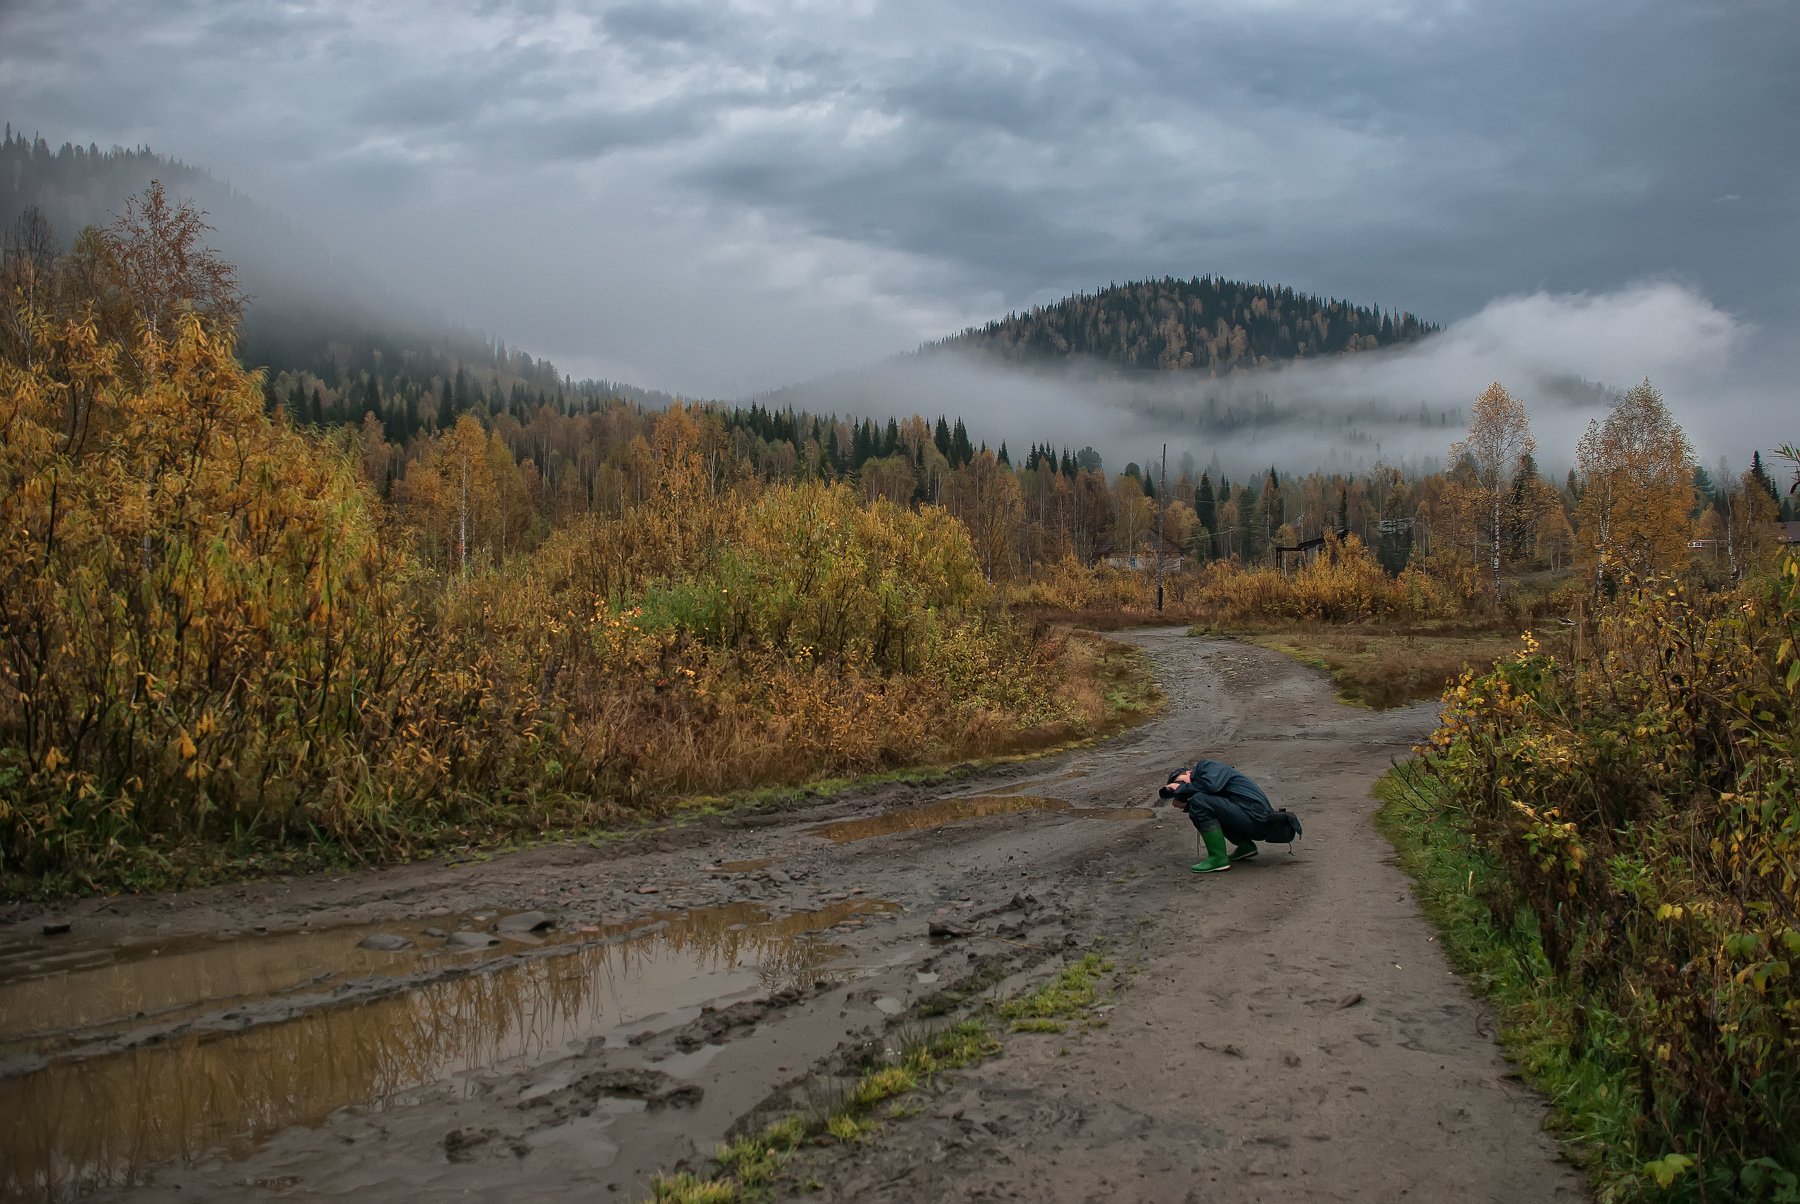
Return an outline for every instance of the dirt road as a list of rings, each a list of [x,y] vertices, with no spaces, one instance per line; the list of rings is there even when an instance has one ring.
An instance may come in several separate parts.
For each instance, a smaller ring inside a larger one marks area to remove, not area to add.
[[[890,787],[778,814],[709,821],[642,842],[544,849],[461,866],[425,865],[146,899],[84,902],[51,915],[12,913],[0,939],[0,1197],[44,1198],[47,1189],[137,1200],[363,1199],[642,1200],[657,1169],[705,1169],[706,1155],[729,1131],[828,1091],[833,1068],[941,1010],[960,985],[1004,993],[1102,941],[1123,985],[1091,1032],[1008,1035],[1002,1056],[942,1078],[915,1097],[919,1111],[855,1147],[808,1150],[805,1180],[828,1200],[1579,1200],[1586,1194],[1541,1129],[1543,1104],[1507,1076],[1484,1014],[1451,974],[1370,820],[1370,783],[1431,726],[1430,708],[1372,713],[1339,706],[1323,678],[1265,650],[1149,629],[1124,635],[1152,655],[1170,701],[1164,717],[1104,746],[928,788]],[[1149,805],[1166,770],[1203,752],[1240,766],[1307,822],[1297,857],[1275,849],[1222,875],[1192,876],[1194,833],[1181,815]],[[931,923],[978,935],[931,939]]]

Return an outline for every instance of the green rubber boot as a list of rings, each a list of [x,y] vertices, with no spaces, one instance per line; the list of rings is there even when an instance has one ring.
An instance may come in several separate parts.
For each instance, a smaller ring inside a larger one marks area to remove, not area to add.
[[[1247,841],[1241,844],[1234,844],[1229,853],[1229,860],[1233,863],[1254,858],[1259,855],[1259,851],[1254,842]]]
[[[1221,828],[1215,826],[1200,830],[1208,853],[1207,859],[1190,867],[1192,871],[1199,873],[1221,872],[1230,869],[1230,862]]]

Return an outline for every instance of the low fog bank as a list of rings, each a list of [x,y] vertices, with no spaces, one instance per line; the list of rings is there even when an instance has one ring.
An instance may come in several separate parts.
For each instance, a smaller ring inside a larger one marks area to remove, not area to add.
[[[1441,468],[1449,445],[1463,436],[1463,409],[1493,381],[1500,381],[1527,405],[1545,472],[1560,474],[1573,463],[1575,444],[1590,420],[1603,416],[1618,392],[1648,377],[1688,435],[1702,464],[1746,464],[1752,451],[1794,441],[1792,346],[1774,347],[1759,332],[1684,285],[1653,281],[1606,293],[1536,294],[1502,298],[1418,345],[1392,351],[1366,352],[1213,378],[1170,372],[1123,373],[1091,362],[1028,369],[961,352],[928,352],[784,390],[765,399],[773,404],[880,418],[910,414],[962,416],[972,440],[1006,444],[1017,459],[1033,442],[1099,450],[1110,472],[1155,457],[1166,439],[1172,464],[1186,453],[1235,477],[1276,465],[1285,470],[1365,470],[1378,461],[1411,469]]]

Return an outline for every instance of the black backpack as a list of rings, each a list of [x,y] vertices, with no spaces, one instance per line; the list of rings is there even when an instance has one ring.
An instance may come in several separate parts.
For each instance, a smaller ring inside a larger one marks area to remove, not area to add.
[[[1285,809],[1275,809],[1271,819],[1264,824],[1264,833],[1260,837],[1264,843],[1276,843],[1291,844],[1302,836],[1302,826],[1300,818],[1292,812]]]

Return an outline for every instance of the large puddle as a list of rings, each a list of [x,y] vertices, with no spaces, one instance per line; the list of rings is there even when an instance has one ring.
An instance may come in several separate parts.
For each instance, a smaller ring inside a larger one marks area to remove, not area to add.
[[[317,1124],[345,1105],[377,1110],[415,1097],[422,1089],[523,1056],[549,1058],[580,1042],[664,1013],[808,983],[830,973],[826,965],[843,950],[823,937],[823,930],[856,916],[896,910],[884,900],[851,900],[821,911],[776,917],[748,904],[672,913],[585,935],[585,942],[488,967],[469,966],[384,998],[309,1011],[296,1018],[230,1032],[208,1032],[100,1056],[55,1059],[38,1070],[0,1080],[0,1199],[43,1199],[136,1182],[153,1165],[215,1153],[237,1156],[282,1127]],[[265,996],[296,984],[284,967],[304,951],[299,938],[330,940],[337,960],[385,957],[384,970],[416,968],[431,954],[376,954],[355,948],[358,929],[342,929],[171,949],[9,985],[37,990],[34,1005],[79,1014],[89,978],[123,998],[162,1001],[164,1013],[194,1010],[197,989]],[[0,1017],[14,1041],[28,1039],[12,1030],[25,996],[12,995]],[[87,1015],[117,1017],[115,1002],[91,1006]],[[185,1000],[176,985],[180,974],[192,974]],[[254,950],[259,943],[285,950],[279,957]],[[236,964],[209,978],[214,962]]]
[[[993,788],[991,794],[1012,794],[1080,778],[1087,776],[1089,771],[1082,769],[1074,769],[1049,778],[1030,779],[1009,785]]]
[[[151,1020],[170,1022],[222,1009],[234,1001],[259,999],[295,990],[327,990],[339,983],[371,975],[407,973],[447,961],[476,961],[519,950],[514,941],[487,951],[454,952],[420,931],[431,924],[449,930],[484,927],[494,916],[452,916],[251,936],[193,936],[119,944],[85,944],[58,940],[0,947],[0,1055],[53,1052],[58,1048],[104,1035],[126,1024]],[[413,939],[414,947],[397,953],[360,948],[359,941],[379,933],[397,933]],[[571,940],[574,934],[552,933],[552,939]]]
[[[811,833],[841,844],[904,832],[927,830],[998,815],[1030,811],[1054,812],[1084,818],[1117,819],[1148,819],[1154,814],[1148,808],[1078,808],[1064,800],[1040,796],[991,794],[956,798],[887,812],[861,819],[838,821],[807,829]]]

